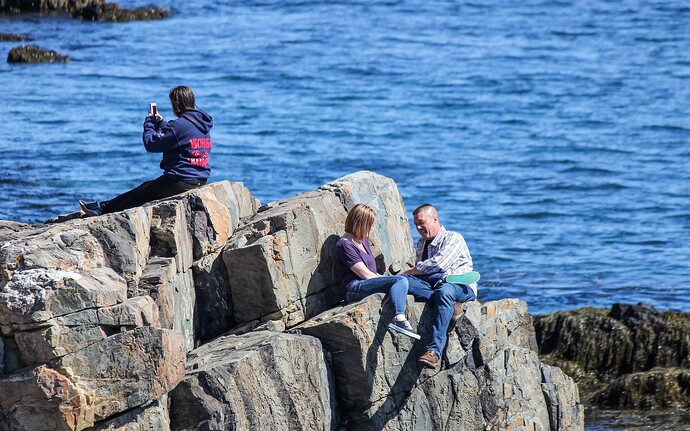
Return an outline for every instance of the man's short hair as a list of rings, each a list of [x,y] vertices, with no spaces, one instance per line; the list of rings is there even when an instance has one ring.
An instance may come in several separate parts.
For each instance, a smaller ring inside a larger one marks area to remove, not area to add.
[[[434,206],[428,203],[424,203],[415,209],[412,214],[415,216],[419,213],[423,211],[426,212],[428,209],[429,208],[433,209],[435,211],[436,210]]]

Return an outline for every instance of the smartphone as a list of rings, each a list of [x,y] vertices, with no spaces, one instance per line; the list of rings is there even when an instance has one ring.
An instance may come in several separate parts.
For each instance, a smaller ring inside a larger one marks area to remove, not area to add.
[[[156,116],[157,112],[157,105],[155,102],[151,102],[153,103],[150,103],[150,115],[152,116]]]

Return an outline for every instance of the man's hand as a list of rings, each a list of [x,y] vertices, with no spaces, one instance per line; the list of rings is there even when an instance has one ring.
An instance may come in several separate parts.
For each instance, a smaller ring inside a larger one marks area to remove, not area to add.
[[[415,267],[411,267],[413,268],[408,269],[403,272],[403,274],[414,275],[419,275],[424,273]]]

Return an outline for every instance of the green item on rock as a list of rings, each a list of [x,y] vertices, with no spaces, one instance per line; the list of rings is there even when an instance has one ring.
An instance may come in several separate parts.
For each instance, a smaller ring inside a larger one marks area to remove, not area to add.
[[[464,284],[466,285],[475,283],[480,280],[480,273],[475,271],[471,271],[463,274],[453,274],[444,276],[446,282],[456,284]]]

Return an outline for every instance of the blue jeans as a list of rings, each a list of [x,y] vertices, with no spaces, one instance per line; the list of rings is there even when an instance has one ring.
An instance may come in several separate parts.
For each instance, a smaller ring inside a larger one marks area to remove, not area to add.
[[[424,274],[420,275],[404,275],[408,280],[408,293],[414,296],[417,301],[424,302],[429,302],[434,292],[433,286],[444,276],[441,272],[437,274],[432,274],[428,275]]]
[[[408,291],[408,278],[403,276],[385,276],[362,280],[354,280],[347,285],[345,295],[345,302],[350,303],[358,301],[375,293],[387,293],[394,308],[395,314],[405,314],[406,304],[406,298]]]
[[[431,302],[434,308],[434,315],[431,338],[426,346],[426,350],[432,350],[440,357],[447,341],[447,330],[454,311],[454,303],[470,301],[476,299],[474,292],[468,285],[455,284],[449,283],[443,283],[434,288],[437,282],[442,279],[443,274],[432,274],[428,275],[408,276],[409,293],[414,295],[416,299],[425,302]]]

